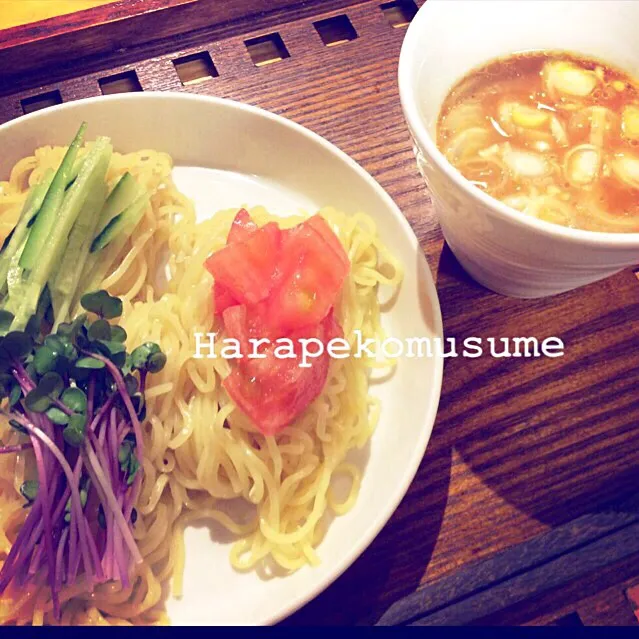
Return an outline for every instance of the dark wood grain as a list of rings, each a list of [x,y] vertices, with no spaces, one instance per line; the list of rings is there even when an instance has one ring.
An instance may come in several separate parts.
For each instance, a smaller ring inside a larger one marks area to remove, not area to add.
[[[483,561],[461,568],[452,574],[429,585],[395,603],[380,619],[379,625],[464,625],[481,620],[491,613],[497,613],[549,590],[554,589],[639,553],[639,497],[616,507],[585,515],[526,542],[514,546]]]
[[[639,569],[639,554],[635,554],[607,566],[558,588],[550,588],[526,601],[477,620],[477,625],[529,625],[540,626],[555,625],[558,620],[566,617],[577,618],[583,626],[636,626],[638,622],[626,594],[626,589],[636,582]]]
[[[0,100],[0,122],[21,114],[20,99],[59,89],[65,101],[99,94],[99,78],[133,69],[144,90],[172,90],[227,97],[264,107],[307,126],[339,146],[367,169],[396,200],[417,234],[436,280],[447,337],[558,336],[566,343],[565,357],[554,359],[447,359],[441,404],[431,442],[411,488],[388,525],[358,561],[333,586],[285,623],[290,624],[376,623],[397,600],[474,563],[480,562],[612,503],[623,501],[637,491],[639,448],[639,283],[631,271],[556,298],[528,301],[505,299],[482,288],[467,277],[444,243],[427,191],[417,171],[397,95],[397,61],[405,29],[392,28],[376,2],[311,4],[306,2],[249,19],[244,16],[168,40],[114,53],[63,69],[54,82],[32,74]],[[255,68],[244,45],[246,39],[278,31],[291,57],[262,68]],[[220,76],[183,88],[171,60],[208,50]],[[311,23],[346,12],[359,37],[331,48],[324,45]]]

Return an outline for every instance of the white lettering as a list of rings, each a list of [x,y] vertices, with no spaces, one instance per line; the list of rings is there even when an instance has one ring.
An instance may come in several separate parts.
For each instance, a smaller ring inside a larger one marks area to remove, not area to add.
[[[515,348],[512,354],[513,357],[540,357],[539,348],[539,343],[536,337],[516,337],[512,339]],[[523,354],[520,349],[520,345],[523,345]],[[533,348],[532,353],[529,347],[531,344]]]
[[[490,336],[487,340],[492,348],[490,350],[492,357],[497,358],[510,357],[509,344],[508,338],[500,338],[500,340],[504,345],[504,350],[500,353],[496,353],[496,338]]]
[[[364,339],[360,330],[354,330],[355,345],[342,337],[330,340],[327,344],[316,338],[293,340],[289,338],[280,338],[276,340],[249,338],[252,350],[248,355],[242,353],[240,341],[234,338],[222,339],[219,356],[225,359],[240,359],[244,357],[262,359],[269,357],[267,350],[272,343],[276,346],[272,354],[279,359],[300,359],[299,367],[311,368],[311,360],[321,357],[325,352],[332,358],[339,359],[368,357],[378,361],[397,359],[403,357],[413,358],[434,357],[446,358],[459,356],[456,338],[438,338],[416,337],[402,339],[390,337],[382,341],[374,338]],[[513,357],[542,357],[556,358],[564,355],[564,343],[559,337],[549,337],[541,341],[535,337],[486,337],[489,348],[483,347],[483,339],[479,337],[468,337],[460,342],[461,356],[468,358],[476,358],[486,354],[498,359]],[[215,349],[217,333],[195,333],[195,359],[214,359],[218,357]]]
[[[354,357],[358,358],[362,358],[362,353],[365,352],[367,356],[373,358],[377,359],[377,351],[373,352],[370,349],[371,346],[379,345],[376,339],[368,339],[362,342],[362,334],[360,330],[354,330],[357,340],[357,349]]]
[[[483,352],[481,345],[481,338],[477,337],[469,337],[464,340],[464,345],[463,356],[469,358],[476,358],[481,356]]]
[[[410,358],[419,357],[419,358],[426,357],[432,357],[431,339],[423,337],[421,338],[406,338],[407,351],[406,356]],[[416,353],[414,346],[418,347]],[[426,355],[424,352],[424,346],[426,350]]]
[[[221,350],[221,357],[225,359],[242,359],[241,346],[239,340],[234,338],[225,338],[223,341],[224,346]]]
[[[560,357],[564,355],[564,343],[560,338],[556,337],[550,337],[543,340],[542,345],[542,351],[545,356],[552,358]],[[549,349],[561,349],[557,352],[553,352]]]
[[[275,343],[278,344],[274,350],[274,357],[281,359],[287,359],[285,358],[295,359],[296,355],[293,341],[289,338],[278,338]]]
[[[266,338],[259,339],[255,338],[250,338],[249,340],[252,346],[252,351],[250,356],[249,354],[249,358],[256,359],[264,359],[267,357],[266,353],[260,353],[258,350],[260,346],[264,344],[266,345],[270,345],[270,340]]]
[[[404,345],[402,341],[397,338],[391,337],[386,339],[385,339],[382,345],[382,352],[384,357],[388,359],[392,359],[397,358],[402,356],[404,352]],[[394,354],[388,351],[388,346],[395,346],[397,350]]]
[[[448,357],[458,357],[455,338],[446,338],[442,344],[441,338],[436,338],[437,348],[439,357],[443,357],[444,359]],[[445,344],[448,343],[451,349],[446,353]]]
[[[324,353],[324,345],[322,341],[316,338],[305,339],[305,338],[298,339],[302,349],[302,357],[299,366],[305,368],[310,368],[311,364],[308,362],[308,358],[316,358],[320,356]],[[315,345],[318,349],[313,351],[308,348],[311,345]]]
[[[350,345],[346,339],[342,338],[334,338],[328,342],[327,347],[327,351],[330,357],[336,359],[345,359],[349,357],[351,349]]]
[[[208,359],[214,359],[218,356],[215,353],[215,338],[217,333],[206,333],[207,341],[203,341],[204,335],[203,333],[194,333],[195,337],[196,345],[194,358],[198,359],[202,359],[206,357],[202,353],[202,349],[209,349]]]

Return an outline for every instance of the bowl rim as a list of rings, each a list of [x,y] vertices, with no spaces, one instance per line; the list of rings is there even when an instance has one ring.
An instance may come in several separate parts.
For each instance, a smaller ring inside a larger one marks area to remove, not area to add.
[[[419,49],[429,45],[420,35],[424,24],[433,19],[430,14],[434,5],[440,4],[446,0],[430,0],[421,7],[409,26],[402,45],[398,68],[398,79],[400,99],[402,107],[409,129],[416,139],[417,144],[426,152],[434,164],[455,186],[473,199],[475,203],[485,206],[498,217],[522,229],[534,232],[543,237],[563,240],[574,245],[606,247],[612,249],[639,249],[639,232],[623,233],[593,231],[568,227],[524,215],[482,191],[473,185],[457,171],[438,148],[420,115],[415,85],[412,80],[414,67],[419,58]],[[477,63],[482,65],[490,59]],[[473,67],[469,67],[467,72],[472,71]]]
[[[147,91],[141,92],[98,96],[67,102],[9,120],[0,126],[0,138],[4,135],[11,135],[12,128],[40,118],[46,113],[81,108],[83,104],[142,100],[181,101],[206,104],[216,104],[250,113],[257,117],[265,118],[288,128],[305,137],[311,142],[319,145],[349,167],[374,190],[401,229],[407,240],[416,250],[419,271],[417,277],[420,289],[426,292],[432,310],[431,327],[434,337],[443,338],[443,319],[436,285],[427,260],[414,231],[399,207],[392,198],[370,173],[336,145],[304,126],[285,117],[262,108],[226,98],[169,91]],[[389,521],[406,495],[416,476],[429,444],[438,414],[442,388],[444,363],[442,357],[434,357],[433,374],[428,383],[430,399],[426,404],[424,414],[420,416],[419,439],[414,442],[411,455],[404,466],[403,480],[397,484],[385,508],[380,510],[372,516],[365,535],[360,538],[357,544],[351,547],[327,574],[305,592],[293,598],[276,613],[264,618],[263,625],[274,625],[293,614],[323,592],[343,574],[365,552]]]

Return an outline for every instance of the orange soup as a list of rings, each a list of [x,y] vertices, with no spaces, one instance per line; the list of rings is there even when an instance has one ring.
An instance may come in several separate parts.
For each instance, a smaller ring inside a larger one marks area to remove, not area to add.
[[[569,227],[606,232],[639,232],[639,83],[624,72],[598,61],[563,53],[534,52],[516,55],[494,61],[471,72],[452,89],[443,104],[437,127],[438,146],[454,167],[478,188],[527,215]]]

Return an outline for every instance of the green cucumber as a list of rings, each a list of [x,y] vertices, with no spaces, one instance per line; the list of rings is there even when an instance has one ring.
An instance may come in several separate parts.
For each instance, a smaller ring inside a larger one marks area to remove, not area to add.
[[[18,221],[11,234],[9,239],[0,256],[0,289],[5,293],[8,272],[16,254],[20,257],[23,248],[29,233],[29,226],[32,220],[38,214],[48,190],[54,177],[54,171],[51,169],[44,174],[41,182],[31,188],[27,197]]]
[[[98,138],[88,153],[76,180],[66,193],[53,221],[52,226],[39,252],[37,262],[27,274],[18,294],[10,296],[4,308],[14,314],[13,330],[22,330],[36,310],[40,294],[52,275],[67,246],[71,231],[91,192],[105,180],[105,155],[110,157],[112,149],[108,138]],[[43,208],[37,218],[20,260],[22,266],[22,259],[30,244],[46,205],[46,200]],[[56,178],[48,192],[53,190]]]
[[[54,177],[31,229],[28,240],[20,259],[20,266],[24,269],[33,270],[39,261],[42,252],[45,246],[49,241],[57,221],[58,211],[62,205],[66,195],[70,193],[73,187],[67,192],[66,188],[69,183],[79,150],[83,143],[87,125],[83,123],[68,149],[60,166]]]
[[[102,251],[94,253],[90,253],[86,262],[83,276],[77,288],[72,308],[71,317],[75,317],[82,312],[82,307],[80,303],[81,298],[85,293],[95,291],[103,288],[102,283],[110,269],[126,244],[128,236],[120,235]]]
[[[103,209],[100,214],[96,235],[99,235],[111,221],[114,218],[119,215],[137,199],[143,192],[141,188],[131,174],[126,172],[117,183],[109,195]]]
[[[107,274],[118,256],[124,248],[128,240],[134,231],[143,215],[150,198],[148,194],[143,194],[123,213],[124,219],[119,225],[120,231],[109,240],[103,249],[89,254],[84,266],[84,275],[77,288],[71,318],[82,312],[80,300],[84,293],[100,289]]]
[[[6,277],[6,286],[9,297],[19,294],[21,283],[22,285],[22,278],[23,270],[19,264],[19,260],[27,240],[27,238],[25,238],[22,244],[10,260],[8,270]]]
[[[72,168],[68,176],[68,180],[66,188],[68,190],[72,186],[76,179],[81,169],[85,159],[85,157],[78,157],[74,163]]]
[[[91,245],[91,252],[94,253],[105,248],[117,237],[122,233],[128,231],[127,237],[131,234],[139,222],[149,201],[149,194],[143,193],[131,204],[122,212],[111,219],[98,235],[96,236]]]
[[[85,264],[98,223],[100,212],[103,208],[107,197],[107,186],[104,180],[111,158],[111,147],[100,158],[100,164],[96,169],[96,186],[90,191],[82,211],[74,225],[69,238],[63,258],[55,274],[49,281],[49,285],[55,321],[55,329],[62,322],[67,321],[67,317],[74,294],[84,269]],[[102,176],[101,181],[97,176]]]

